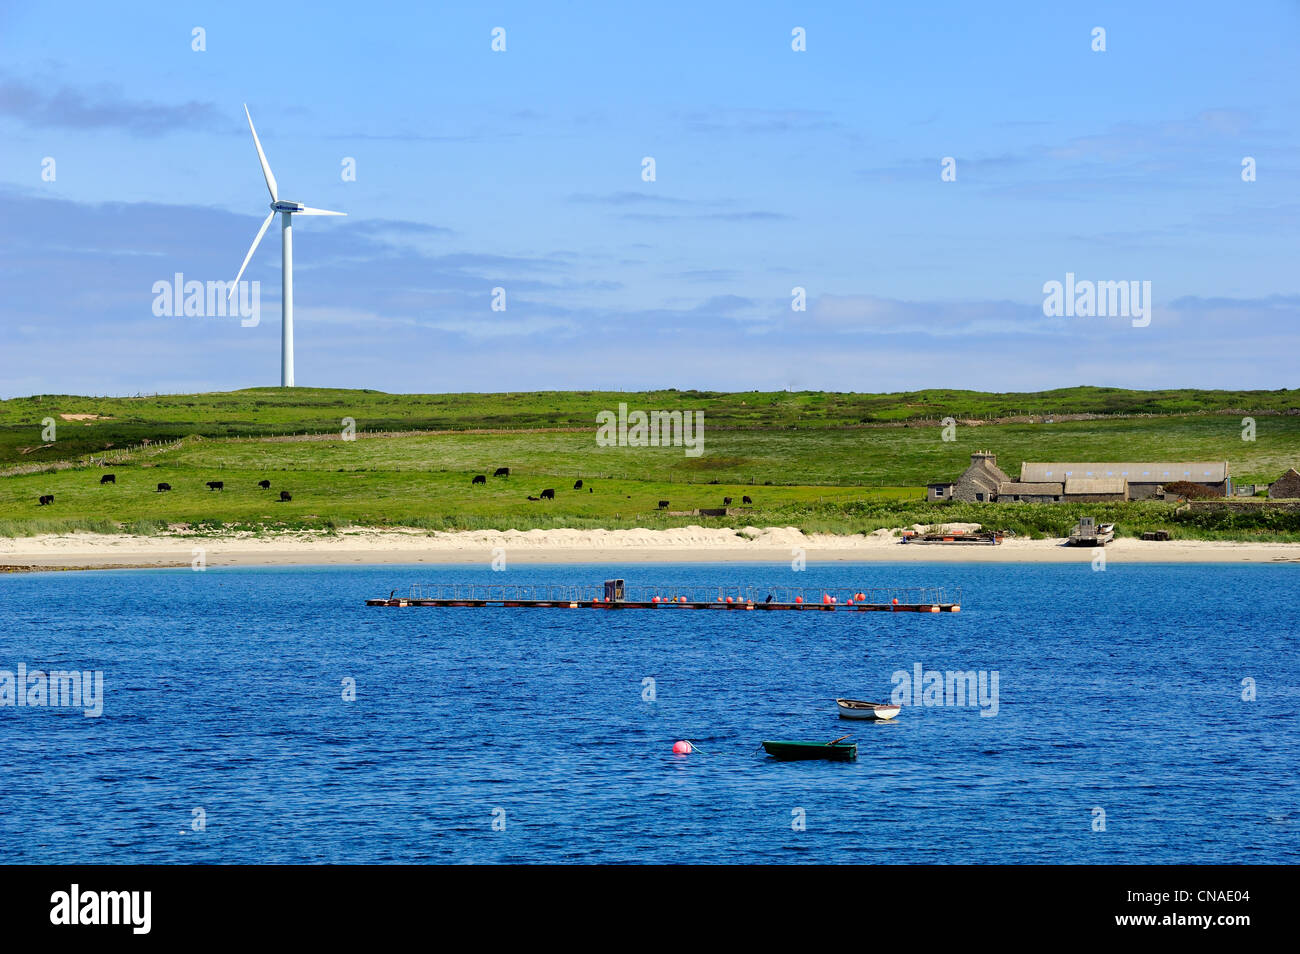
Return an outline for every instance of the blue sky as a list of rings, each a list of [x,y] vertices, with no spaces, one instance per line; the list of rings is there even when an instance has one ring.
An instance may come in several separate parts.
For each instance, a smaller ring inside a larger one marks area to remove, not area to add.
[[[295,355],[299,385],[431,391],[678,387],[879,391],[941,386],[1026,391],[1085,383],[1139,387],[1294,387],[1300,325],[1297,273],[1300,3],[1267,1],[1244,9],[1213,3],[817,4],[585,4],[0,4],[0,397],[37,393],[123,394],[227,389],[279,383],[279,234],[270,231],[244,277],[262,281],[263,320],[155,317],[153,283],[162,279],[231,280],[266,211],[267,196],[241,108],[247,101],[284,197],[350,213],[346,219],[295,219]],[[1042,285],[1070,272],[1082,279],[1151,281],[1154,306],[1149,328],[1114,318],[1045,318]],[[807,289],[807,311],[791,310],[793,287]],[[1257,181],[1241,181],[1244,156],[1256,159]],[[956,182],[940,181],[945,156],[956,159]],[[506,52],[491,50],[493,27],[506,29]],[[642,157],[655,157],[656,181],[642,181]],[[792,28],[806,30],[807,51],[791,50]],[[1106,52],[1091,50],[1096,26],[1106,28]],[[490,309],[496,286],[506,288],[506,311]],[[356,159],[356,181],[341,178],[344,157]],[[193,28],[205,30],[206,50],[192,50]],[[44,158],[55,159],[55,181],[42,180]]]

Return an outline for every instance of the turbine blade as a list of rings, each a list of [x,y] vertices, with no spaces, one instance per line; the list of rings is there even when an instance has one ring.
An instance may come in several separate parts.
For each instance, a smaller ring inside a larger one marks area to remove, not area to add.
[[[278,201],[278,193],[277,184],[255,130],[246,103],[244,107],[261,166],[272,201]]]
[[[250,260],[277,212],[272,210],[262,224],[242,264],[236,277],[229,287],[228,298],[232,297],[240,279]]]
[[[346,216],[348,213],[320,209],[308,207],[305,207],[294,214],[309,215],[331,215]]]

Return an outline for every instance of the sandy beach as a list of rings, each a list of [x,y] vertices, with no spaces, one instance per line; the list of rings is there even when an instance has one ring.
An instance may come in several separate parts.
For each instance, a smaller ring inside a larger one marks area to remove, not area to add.
[[[452,533],[354,528],[336,533],[298,532],[273,535],[233,534],[219,536],[180,534],[157,536],[107,535],[84,533],[0,539],[0,570],[190,567],[200,555],[206,566],[359,565],[412,564],[488,564],[499,554],[509,563],[791,562],[802,551],[809,566],[819,562],[876,562],[1067,563],[1090,562],[1092,549],[1064,547],[1061,540],[1009,539],[999,546],[930,546],[903,544],[887,531],[865,536],[807,535],[794,528],[747,528],[736,530],[691,526],[675,529],[482,531]],[[1120,538],[1105,549],[1108,563],[1300,563],[1300,544],[1263,544],[1207,541],[1151,542]]]

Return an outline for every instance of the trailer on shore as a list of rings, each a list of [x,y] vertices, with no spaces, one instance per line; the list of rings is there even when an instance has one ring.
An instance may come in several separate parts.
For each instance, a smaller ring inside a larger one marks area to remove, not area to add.
[[[1114,540],[1114,524],[1096,524],[1094,517],[1081,517],[1075,526],[1066,542],[1070,546],[1079,546],[1102,547]]]

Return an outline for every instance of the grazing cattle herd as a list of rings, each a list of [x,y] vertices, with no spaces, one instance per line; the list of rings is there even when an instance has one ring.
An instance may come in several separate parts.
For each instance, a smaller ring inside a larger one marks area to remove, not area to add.
[[[552,487],[541,491],[539,496],[527,495],[527,501],[555,500],[555,491]],[[224,491],[224,481],[220,480],[206,481],[208,490]],[[54,494],[39,495],[38,506],[45,506],[54,504]],[[116,475],[110,473],[100,476],[100,485],[111,484],[116,485]],[[488,479],[484,473],[472,476],[471,485],[486,485]],[[573,485],[575,492],[586,488],[589,493],[594,493],[594,487],[586,486],[582,479],[577,479]],[[493,473],[493,477],[510,477],[510,467],[499,467]],[[160,482],[155,486],[158,493],[172,491],[170,483]],[[271,489],[271,481],[264,479],[257,482],[259,489],[267,490]],[[292,496],[286,491],[279,492],[279,501],[284,502],[292,501]],[[667,500],[658,500],[658,510],[666,510],[671,502]],[[723,498],[724,507],[730,507],[734,498],[728,496]],[[742,498],[743,504],[753,504],[752,498],[745,494]]]
[[[99,481],[99,485],[112,484],[116,486],[116,474],[103,474]],[[54,503],[54,494],[39,495],[38,506],[50,505]],[[224,491],[224,481],[206,481],[206,485],[209,490]],[[173,489],[169,482],[157,482],[155,493],[169,492]],[[269,489],[271,485],[269,480],[264,479],[258,482],[257,486],[262,489]],[[280,495],[280,500],[285,501],[293,499],[283,490]]]

